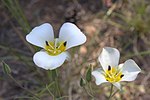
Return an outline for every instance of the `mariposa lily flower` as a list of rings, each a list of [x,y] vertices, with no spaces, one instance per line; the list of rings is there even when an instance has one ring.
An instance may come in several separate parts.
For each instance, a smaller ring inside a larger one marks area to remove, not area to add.
[[[51,70],[55,69],[63,64],[66,59],[68,60],[69,59],[69,55],[67,51],[65,51],[72,47],[80,45],[86,42],[86,37],[80,30],[77,26],[71,23],[67,22],[68,23],[64,23],[60,29],[59,36],[58,38],[54,38],[54,34],[52,26],[48,23],[45,23],[41,25],[36,27],[26,36],[26,40],[30,43],[36,46],[43,48],[42,50],[34,54],[33,59],[34,63],[39,67],[43,68],[47,70],[49,69]]]
[[[134,81],[136,78],[138,74],[141,70],[135,62],[131,59],[130,59],[126,61],[125,62],[125,63],[119,65],[118,63],[119,63],[120,54],[118,50],[114,48],[108,47],[104,47],[98,59],[99,60],[102,67],[103,68],[98,68],[98,69],[92,72],[93,77],[94,76],[96,80],[96,84],[99,85],[103,83],[109,82],[110,83],[111,83],[119,89],[121,89],[121,86],[119,82],[124,81]]]

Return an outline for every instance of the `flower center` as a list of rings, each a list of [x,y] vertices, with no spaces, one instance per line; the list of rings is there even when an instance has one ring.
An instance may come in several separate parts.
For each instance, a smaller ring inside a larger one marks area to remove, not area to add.
[[[119,82],[122,78],[124,76],[120,70],[115,67],[108,66],[108,70],[106,70],[104,75],[106,80],[110,82],[111,83],[115,82]]]
[[[45,47],[46,52],[47,51],[49,55],[54,56],[55,56],[65,51],[66,50],[66,46],[67,42],[66,41],[64,42],[57,42],[57,40],[56,38],[54,42],[49,41],[45,41],[46,46]]]

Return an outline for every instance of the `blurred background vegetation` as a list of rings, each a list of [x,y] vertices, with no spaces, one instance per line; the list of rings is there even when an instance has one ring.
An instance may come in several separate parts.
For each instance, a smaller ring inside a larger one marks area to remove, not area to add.
[[[31,30],[32,28],[45,22],[51,23],[54,27],[55,35],[57,36],[59,32],[59,28],[63,23],[68,21],[74,23],[84,32],[87,37],[87,41],[84,45],[75,48],[70,51],[72,58],[71,62],[66,62],[60,67],[58,72],[59,74],[60,84],[63,91],[63,95],[67,97],[60,100],[90,100],[90,97],[79,84],[81,77],[85,77],[85,74],[89,66],[92,65],[92,70],[101,66],[97,60],[97,59],[101,51],[104,46],[109,46],[114,47],[119,49],[121,53],[121,63],[130,58],[134,59],[139,66],[142,70],[142,73],[137,77],[136,81],[128,83],[121,83],[126,86],[124,86],[122,91],[117,93],[114,97],[114,100],[150,100],[150,32],[150,0],[1,0],[0,5],[0,61],[4,61],[10,66],[11,70],[11,74],[15,80],[3,73],[2,69],[2,65],[0,65],[0,100],[36,100],[35,94],[39,96],[41,100],[53,100],[49,93],[48,88],[53,84],[49,84],[50,80],[48,71],[39,68],[35,66],[32,60],[33,53],[39,48],[34,47],[26,42],[25,37]],[[95,86],[94,77],[91,85],[93,89],[93,96],[98,99],[105,100],[109,93],[109,84],[104,84],[99,86]]]

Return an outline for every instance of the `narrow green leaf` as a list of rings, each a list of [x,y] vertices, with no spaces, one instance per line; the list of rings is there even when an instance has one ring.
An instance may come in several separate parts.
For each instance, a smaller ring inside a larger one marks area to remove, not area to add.
[[[80,80],[80,86],[82,87],[86,85],[86,81],[82,78]]]
[[[90,82],[92,78],[91,73],[91,67],[89,67],[86,73],[86,81],[89,82]]]
[[[11,69],[10,69],[9,65],[8,65],[3,61],[2,60],[3,72],[6,74],[10,74],[11,73]]]

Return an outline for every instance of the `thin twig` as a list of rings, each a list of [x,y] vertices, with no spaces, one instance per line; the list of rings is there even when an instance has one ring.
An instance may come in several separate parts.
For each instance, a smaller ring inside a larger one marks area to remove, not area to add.
[[[30,50],[33,54],[35,52],[31,45],[27,43],[25,39],[21,33],[20,33],[18,29],[16,29],[12,23],[11,21],[10,23],[12,27],[16,33],[20,38],[23,42]]]
[[[36,98],[36,99],[41,100],[39,99],[41,98],[36,95],[31,91],[25,88],[19,83],[18,84],[17,80],[14,79],[11,75],[12,74],[8,74],[9,77],[21,88],[28,92]]]
[[[54,83],[53,81],[52,83],[47,85],[47,88],[41,89],[43,90],[39,91],[41,92],[35,95],[40,95],[44,93],[47,89],[48,88],[50,88]]]
[[[64,98],[69,98],[69,96],[63,96],[61,97],[56,99],[56,100],[60,100]]]
[[[88,84],[87,84],[89,88],[92,95],[93,95],[93,92],[90,81]]]
[[[50,91],[48,86],[46,84],[46,88],[49,93],[53,98],[53,100],[55,100],[55,97],[51,91]]]
[[[30,53],[24,51],[16,48],[11,48],[13,47],[9,48],[11,47],[7,47],[4,45],[0,45],[0,48],[5,50],[12,51],[26,55],[30,55]]]
[[[83,88],[88,95],[93,98],[95,97],[91,94],[89,92],[84,86]]]
[[[150,54],[150,50],[146,51],[143,51],[135,54],[131,53],[133,54],[129,54],[123,58],[130,58],[134,56],[138,56],[141,55],[142,56]]]

